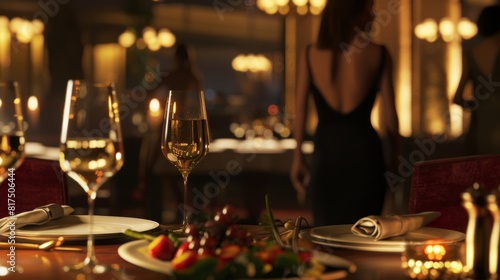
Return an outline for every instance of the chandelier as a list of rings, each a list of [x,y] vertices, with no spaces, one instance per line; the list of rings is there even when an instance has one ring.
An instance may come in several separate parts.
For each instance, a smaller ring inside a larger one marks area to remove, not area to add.
[[[295,10],[296,13],[300,15],[305,15],[309,13],[315,15],[319,15],[322,11],[326,3],[326,0],[257,0],[257,7],[262,10],[268,14],[274,14],[278,13],[282,15],[285,15]]]

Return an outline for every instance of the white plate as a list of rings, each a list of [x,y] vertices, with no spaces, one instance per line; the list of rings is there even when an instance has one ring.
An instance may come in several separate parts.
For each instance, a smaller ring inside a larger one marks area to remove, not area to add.
[[[16,233],[19,237],[33,237],[42,238],[64,236],[66,240],[86,240],[89,232],[88,219],[90,218],[86,215],[68,215],[56,220],[51,221],[43,225],[35,226],[26,226],[17,230]],[[93,231],[95,239],[113,238],[111,237],[121,236],[126,229],[130,229],[141,232],[157,228],[159,225],[157,222],[148,220],[128,217],[108,216],[95,215],[93,218],[94,224]]]
[[[162,261],[149,256],[147,252],[147,247],[150,241],[144,240],[135,240],[121,245],[118,249],[118,255],[125,260],[140,267],[161,273],[171,275],[172,271],[169,261]],[[325,274],[325,279],[341,279],[347,276],[349,272],[353,273],[356,269],[354,263],[340,257],[318,251],[314,251],[314,256],[322,263],[328,266],[341,269],[344,269]]]
[[[408,233],[404,235],[382,240],[377,240],[370,238],[363,237],[355,235],[351,232],[352,225],[335,225],[329,226],[316,227],[302,233],[301,237],[309,240],[314,243],[327,246],[361,250],[370,251],[393,252],[403,252],[405,245],[409,242],[439,240],[443,242],[457,242],[465,239],[465,234],[460,232],[446,229],[424,227]]]
[[[157,272],[169,275],[173,272],[172,271],[169,261],[163,261],[149,256],[147,252],[147,247],[150,241],[144,240],[136,240],[134,241],[128,242],[122,245],[118,249],[118,253],[120,257],[129,262],[140,267]]]

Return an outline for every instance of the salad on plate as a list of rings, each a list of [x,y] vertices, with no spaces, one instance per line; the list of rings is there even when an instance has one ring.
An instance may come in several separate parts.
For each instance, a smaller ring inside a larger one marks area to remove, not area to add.
[[[187,227],[182,237],[173,232],[156,235],[151,235],[131,230],[125,230],[125,234],[132,237],[149,241],[146,252],[149,257],[165,262],[174,279],[207,279],[220,280],[233,279],[284,278],[299,277],[303,279],[339,279],[354,271],[356,267],[350,262],[334,256],[313,250],[312,243],[297,237],[304,218],[298,217],[295,224],[290,221],[281,224],[285,230],[279,231],[272,213],[269,199],[266,195],[266,205],[267,211],[263,218],[262,227],[269,232],[268,237],[256,239],[249,228],[236,223],[238,219],[232,206],[227,205],[204,223],[192,224]],[[340,260],[338,267],[331,267],[336,265],[336,260]]]

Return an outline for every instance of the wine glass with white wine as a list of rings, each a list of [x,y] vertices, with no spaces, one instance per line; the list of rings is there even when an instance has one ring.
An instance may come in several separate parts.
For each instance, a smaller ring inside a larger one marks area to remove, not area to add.
[[[6,179],[13,169],[19,167],[23,162],[25,155],[24,147],[25,141],[24,137],[23,116],[18,82],[12,81],[8,82],[0,82],[0,184]]]
[[[187,184],[189,175],[194,167],[208,154],[210,140],[204,94],[204,91],[187,91],[173,90],[169,92],[165,110],[161,146],[163,155],[180,171],[183,179],[184,204],[180,207],[183,213],[183,220],[181,230],[186,228],[190,221]]]
[[[83,262],[73,267],[65,267],[65,271],[76,270],[89,274],[101,274],[110,270],[110,265],[99,263],[94,252],[93,220],[94,202],[98,189],[122,167],[124,160],[123,147],[117,98],[113,83],[96,83],[79,80],[70,80],[67,85],[60,145],[60,152],[59,161],[62,169],[84,189],[88,196],[88,219],[89,227],[87,247],[87,256]]]

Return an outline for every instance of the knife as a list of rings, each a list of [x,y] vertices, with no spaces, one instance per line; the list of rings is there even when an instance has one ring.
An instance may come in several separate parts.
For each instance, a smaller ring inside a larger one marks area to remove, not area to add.
[[[50,251],[54,250],[63,251],[82,251],[82,249],[81,248],[71,247],[67,247],[57,246],[53,247],[52,241],[49,241],[41,244],[29,243],[13,243],[11,244],[7,242],[0,242],[0,249],[7,249],[8,251],[12,247],[16,248],[15,249],[15,250],[22,249],[41,250]]]

